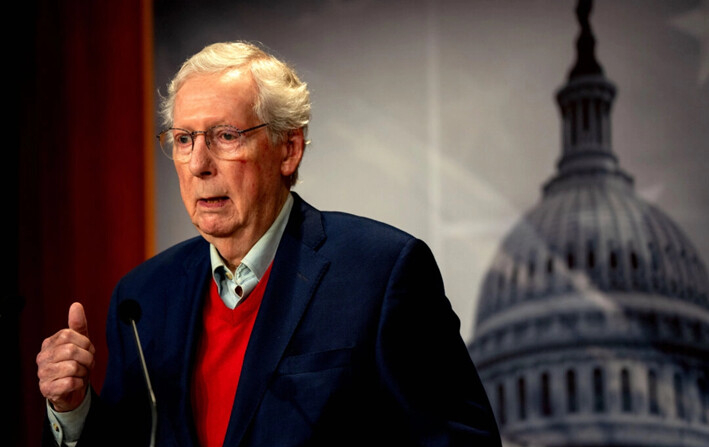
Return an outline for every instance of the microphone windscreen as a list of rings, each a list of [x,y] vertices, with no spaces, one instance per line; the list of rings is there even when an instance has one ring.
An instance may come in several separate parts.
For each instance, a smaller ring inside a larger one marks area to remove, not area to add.
[[[130,320],[134,320],[136,323],[140,320],[142,313],[141,307],[139,303],[131,299],[127,299],[118,304],[118,316],[124,323],[129,324]]]

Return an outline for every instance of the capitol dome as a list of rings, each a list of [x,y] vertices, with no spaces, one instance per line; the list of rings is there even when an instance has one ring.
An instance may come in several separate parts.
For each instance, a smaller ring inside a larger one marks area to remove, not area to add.
[[[562,118],[563,147],[556,174],[544,185],[542,201],[523,217],[503,242],[483,282],[477,313],[474,341],[469,348],[494,408],[505,446],[708,446],[709,442],[709,285],[705,266],[689,239],[665,213],[635,195],[632,177],[623,171],[610,145],[610,110],[617,89],[605,76],[594,55],[594,41],[589,22],[590,2],[580,1],[577,13],[582,30],[577,43],[577,60],[557,98]]]
[[[528,213],[505,239],[484,282],[476,323],[481,327],[489,320],[525,303],[553,299],[562,294],[576,294],[613,293],[618,295],[606,305],[622,298],[628,307],[649,307],[654,302],[671,303],[672,307],[688,310],[690,316],[695,315],[696,307],[709,311],[707,296],[707,273],[695,249],[676,224],[660,210],[637,197],[628,178],[599,173],[574,176],[563,181],[557,177],[548,184],[542,202]]]

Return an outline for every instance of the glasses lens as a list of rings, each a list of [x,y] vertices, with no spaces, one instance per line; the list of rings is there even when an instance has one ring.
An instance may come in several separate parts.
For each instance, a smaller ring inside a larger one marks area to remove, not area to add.
[[[243,137],[242,133],[235,127],[227,125],[220,125],[209,129],[207,137],[210,143],[210,149],[218,158],[225,159],[231,159],[237,156],[242,143]]]
[[[188,132],[181,129],[168,129],[160,134],[159,137],[160,146],[163,153],[169,158],[179,161],[183,161],[189,159],[193,145],[193,136]]]
[[[162,132],[158,135],[159,143],[162,153],[170,159],[173,159],[173,147],[172,143],[173,141],[172,134],[172,130],[168,130]]]

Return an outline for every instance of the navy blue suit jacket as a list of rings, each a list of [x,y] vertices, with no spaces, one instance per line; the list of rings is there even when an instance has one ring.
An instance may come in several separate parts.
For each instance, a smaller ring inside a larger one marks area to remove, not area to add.
[[[498,446],[500,441],[488,400],[459,333],[459,322],[444,294],[441,277],[431,252],[424,243],[392,227],[370,220],[341,213],[320,213],[295,195],[295,204],[274,260],[271,275],[250,339],[224,445],[229,446],[455,445]],[[140,265],[117,284],[107,320],[107,337],[110,354],[108,371],[100,398],[95,398],[79,446],[116,444],[147,445],[150,420],[147,395],[131,331],[117,316],[117,305],[127,298],[140,302],[143,318],[137,323],[158,403],[158,446],[197,446],[190,400],[190,383],[196,343],[200,335],[202,302],[211,280],[208,244],[201,238],[194,238],[171,248]]]

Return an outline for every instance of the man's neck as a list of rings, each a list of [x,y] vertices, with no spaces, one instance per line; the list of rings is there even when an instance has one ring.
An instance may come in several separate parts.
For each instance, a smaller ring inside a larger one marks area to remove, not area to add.
[[[271,226],[278,216],[291,191],[287,190],[279,200],[275,202],[265,217],[260,219],[259,225],[254,225],[250,231],[244,230],[238,234],[227,237],[215,237],[203,235],[207,241],[214,245],[230,270],[234,272],[236,268],[241,262],[244,257],[266,232]]]

